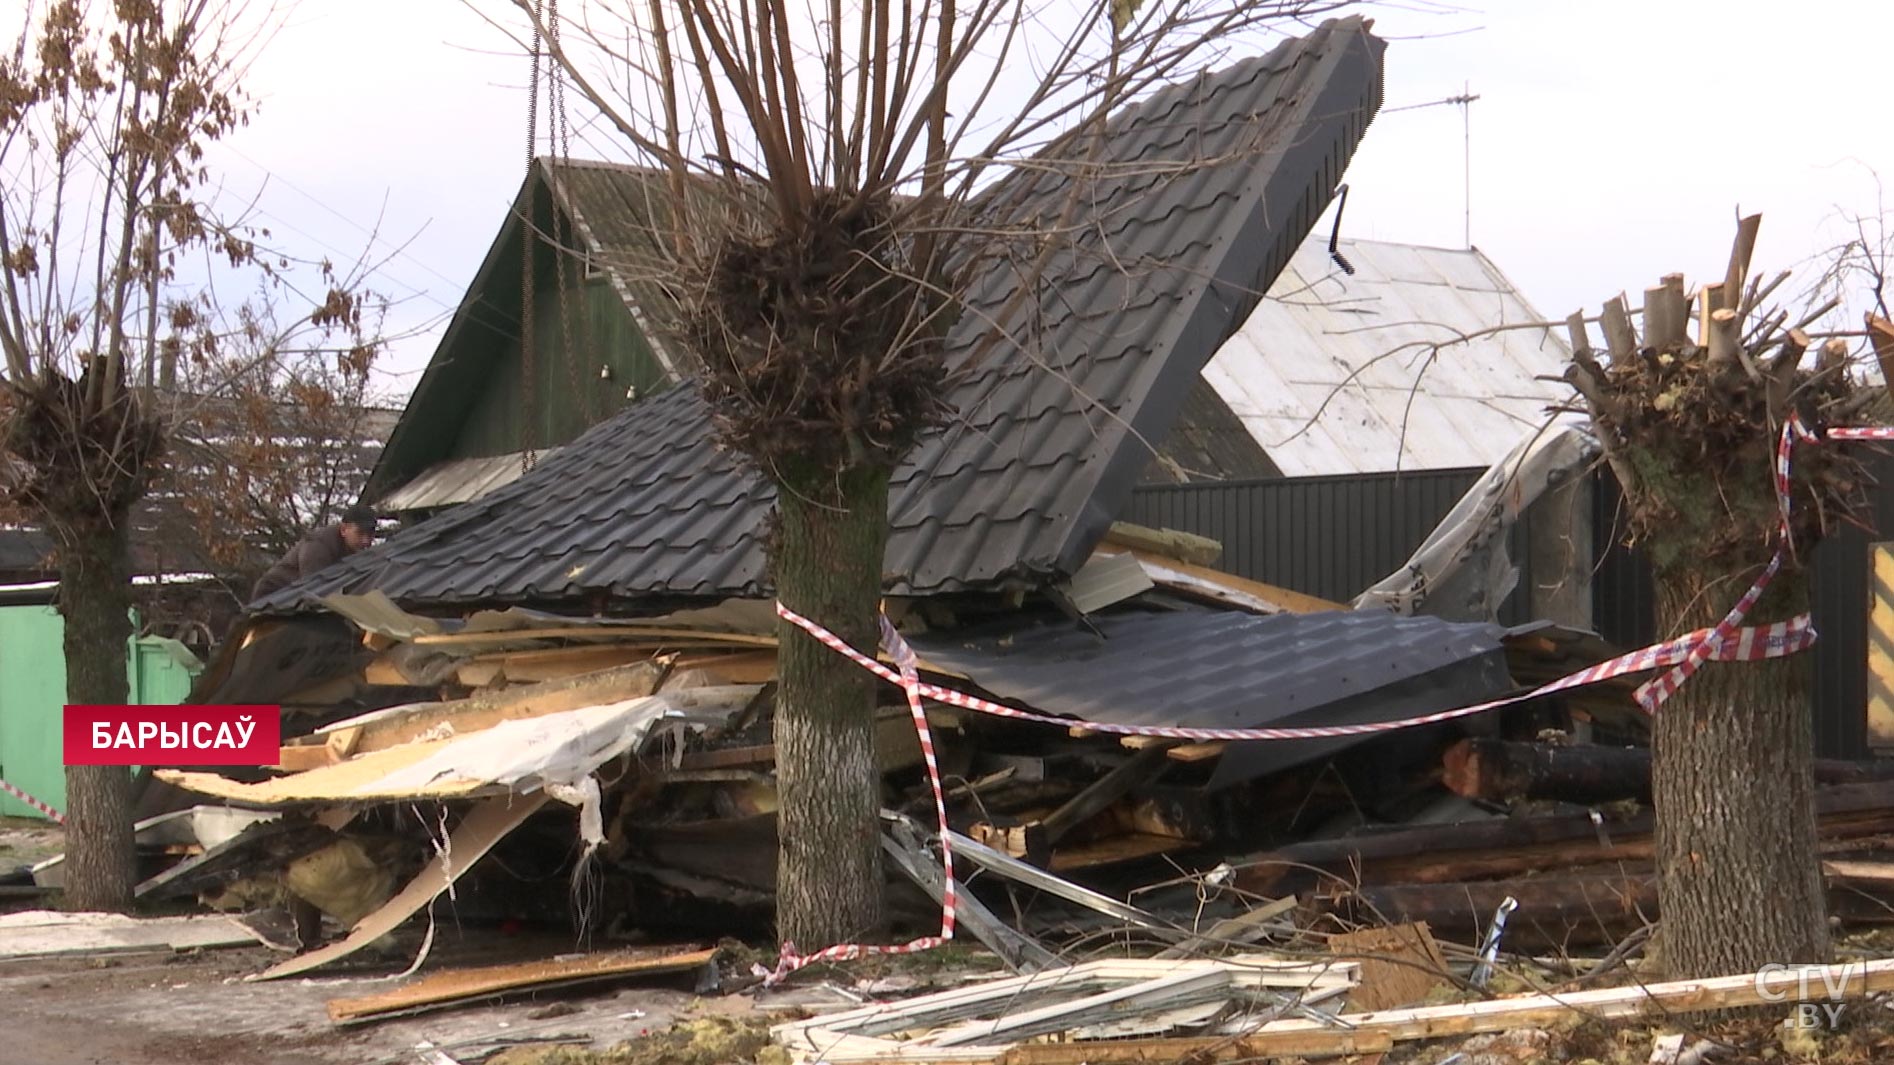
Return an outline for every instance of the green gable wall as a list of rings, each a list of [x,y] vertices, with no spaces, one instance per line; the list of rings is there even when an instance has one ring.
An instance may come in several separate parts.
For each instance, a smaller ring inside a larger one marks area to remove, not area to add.
[[[562,296],[550,270],[535,292],[532,415],[532,447],[545,448],[569,442],[592,425],[613,415],[628,402],[627,388],[642,396],[668,382],[661,367],[616,290],[603,277],[586,280]],[[506,454],[524,450],[528,443],[524,430],[527,420],[524,361],[519,340],[487,335],[500,348],[484,387],[472,397],[452,446],[435,461]],[[562,305],[569,324],[561,325]],[[571,270],[567,271],[569,287],[575,282]]]

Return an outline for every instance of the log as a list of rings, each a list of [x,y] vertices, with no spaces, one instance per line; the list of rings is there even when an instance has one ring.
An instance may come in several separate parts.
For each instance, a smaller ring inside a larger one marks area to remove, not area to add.
[[[1612,872],[1459,883],[1381,885],[1329,891],[1314,897],[1325,910],[1364,923],[1423,922],[1446,938],[1477,944],[1503,900],[1513,897],[1519,906],[1508,918],[1501,949],[1590,946],[1615,942],[1657,917],[1657,896],[1655,876]]]
[[[1457,795],[1501,803],[1522,799],[1553,799],[1590,804],[1630,798],[1649,802],[1651,752],[1644,748],[1616,748],[1586,745],[1565,746],[1469,737],[1448,749],[1443,758],[1443,784]]]
[[[1553,800],[1591,804],[1631,799],[1648,804],[1651,800],[1650,775],[1651,753],[1648,748],[1581,745],[1568,746],[1472,737],[1456,744],[1443,755],[1443,783],[1449,790],[1464,797],[1494,802],[1511,802],[1523,799]],[[1818,786],[1894,781],[1894,760],[1858,761],[1819,759],[1813,769]]]
[[[1653,820],[1648,812],[1630,818],[1596,824],[1585,814],[1517,819],[1503,819],[1390,831],[1350,838],[1304,842],[1233,860],[1238,887],[1266,895],[1280,895],[1297,889],[1288,882],[1308,879],[1311,871],[1367,882],[1439,883],[1485,877],[1518,875],[1538,870],[1607,861],[1650,860]],[[1894,833],[1894,782],[1876,781],[1820,788],[1815,795],[1819,833],[1825,841],[1838,842]]]
[[[1629,867],[1601,867],[1558,874],[1471,882],[1338,886],[1308,896],[1314,908],[1361,923],[1423,922],[1446,938],[1477,944],[1502,902],[1511,897],[1518,907],[1508,918],[1501,948],[1508,951],[1612,944],[1660,915],[1655,870],[1648,862]],[[1829,888],[1829,912],[1840,920],[1885,923],[1893,916],[1881,901],[1894,892],[1882,863],[1823,862]]]

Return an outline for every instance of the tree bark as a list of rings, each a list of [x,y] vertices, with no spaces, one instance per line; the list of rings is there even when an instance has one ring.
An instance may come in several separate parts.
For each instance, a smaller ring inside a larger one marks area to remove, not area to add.
[[[1806,692],[1808,655],[1797,655],[1757,662],[1707,663],[1660,708],[1653,720],[1653,796],[1657,814],[1655,837],[1662,911],[1661,950],[1666,969],[1677,978],[1707,977],[1754,971],[1766,964],[1820,963],[1829,957],[1826,911],[1817,855],[1812,776],[1813,747]],[[1683,632],[1714,624],[1732,598],[1731,582],[1680,563],[1658,573],[1658,598],[1662,631]],[[1781,575],[1749,622],[1807,605],[1806,577],[1794,572]]]
[[[109,523],[94,515],[70,524],[59,535],[60,610],[64,618],[63,645],[68,703],[76,705],[124,704],[128,702],[127,645],[132,635],[125,521]],[[71,910],[123,912],[131,908],[135,879],[130,770],[121,766],[67,766],[65,905]]]
[[[778,932],[803,952],[880,936],[884,924],[878,822],[881,786],[874,751],[875,679],[789,622],[781,622],[775,730],[779,806]],[[857,467],[835,475],[783,479],[779,486],[772,564],[779,599],[789,608],[813,620],[857,648],[872,654],[879,643],[879,606],[886,541],[889,470]]]

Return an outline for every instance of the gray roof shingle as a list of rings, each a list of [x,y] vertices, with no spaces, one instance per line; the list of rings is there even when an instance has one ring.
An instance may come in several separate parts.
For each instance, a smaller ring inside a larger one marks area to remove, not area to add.
[[[1077,231],[1006,326],[1025,345],[1001,344],[953,387],[953,423],[923,440],[893,476],[886,573],[891,592],[929,594],[1034,583],[1077,568],[1122,506],[1212,353],[1242,322],[1321,213],[1381,100],[1383,45],[1359,18],[1333,20],[1260,56],[1166,89],[1113,117]],[[763,539],[774,489],[736,456],[713,446],[708,409],[692,386],[681,386],[633,405],[552,455],[531,473],[257,604],[263,610],[308,606],[320,595],[376,589],[413,606],[664,596],[759,596],[767,593]],[[1062,209],[1072,180],[1050,168],[1019,168],[982,197],[994,223],[1025,230]],[[965,308],[946,340],[950,366],[973,353],[1016,289],[1018,271],[1001,257],[962,294]]]

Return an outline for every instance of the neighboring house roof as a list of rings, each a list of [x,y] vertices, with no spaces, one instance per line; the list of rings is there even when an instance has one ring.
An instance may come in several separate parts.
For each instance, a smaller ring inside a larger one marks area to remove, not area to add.
[[[622,310],[649,346],[665,386],[683,378],[683,368],[667,353],[639,309],[669,298],[650,270],[636,268],[657,259],[652,197],[661,194],[660,175],[646,168],[599,161],[541,157],[534,159],[505,215],[500,228],[414,390],[367,485],[366,495],[390,510],[425,509],[408,496],[395,497],[397,490],[467,456],[444,458],[480,392],[494,387],[507,342],[517,342],[522,324],[522,246],[529,219],[542,236],[535,247],[541,261],[535,275],[544,292],[560,283],[550,272],[557,230],[554,213],[568,222],[585,257],[585,270],[600,272],[622,302]],[[568,441],[542,438],[531,443],[542,453]],[[463,501],[423,494],[431,507]],[[586,427],[620,408],[597,411]],[[546,352],[543,356],[577,357],[571,352]],[[518,389],[518,381],[502,379],[504,388]],[[464,470],[444,474],[454,482]]]
[[[1489,259],[1476,249],[1456,250],[1358,240],[1341,240],[1339,249],[1356,271],[1349,276],[1331,259],[1325,234],[1309,237],[1240,330],[1221,347],[1203,375],[1285,477],[1491,466],[1549,419],[1547,408],[1572,399],[1570,386],[1538,378],[1561,375],[1570,359],[1569,346],[1559,334],[1544,328],[1499,332],[1433,352],[1432,344],[1500,325],[1539,321],[1541,317]],[[1211,469],[1207,473],[1220,478],[1255,476],[1241,471]]]
[[[925,594],[1030,583],[1077,570],[1118,513],[1208,360],[1283,267],[1323,208],[1380,102],[1382,44],[1358,17],[1333,21],[1264,55],[1161,91],[1112,117],[1069,249],[1056,254],[1030,299],[999,323],[1012,335],[1032,337],[1031,351],[999,343],[949,393],[958,418],[921,442],[893,475],[885,581],[898,594]],[[321,594],[375,588],[412,605],[651,596],[758,596],[766,593],[764,544],[774,489],[737,456],[716,448],[708,409],[694,388],[683,386],[636,404],[486,497],[427,521],[258,605],[266,609],[310,604]],[[1016,268],[999,257],[962,295],[966,308],[945,340],[949,364],[959,364],[984,341],[1019,286]],[[986,222],[996,228],[1058,216],[1071,187],[1056,167],[1018,167],[983,202],[1006,205]],[[1161,164],[1206,161],[1183,174]]]

